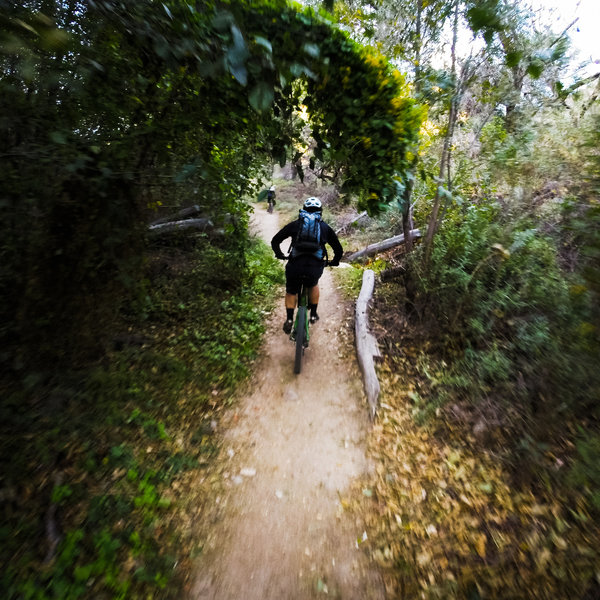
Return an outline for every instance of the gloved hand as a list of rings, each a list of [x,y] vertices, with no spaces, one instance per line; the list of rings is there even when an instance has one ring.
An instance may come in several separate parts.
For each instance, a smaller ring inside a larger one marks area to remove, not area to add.
[[[328,266],[333,267],[339,266],[339,260],[333,260],[328,263]]]
[[[285,260],[285,255],[281,253],[277,254],[275,254],[275,257],[280,260]]]

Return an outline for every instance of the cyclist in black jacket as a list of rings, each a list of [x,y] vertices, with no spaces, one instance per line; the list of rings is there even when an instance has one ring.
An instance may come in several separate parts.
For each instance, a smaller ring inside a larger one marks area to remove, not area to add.
[[[333,259],[327,264],[331,266],[338,266],[343,252],[342,247],[335,232],[328,224],[321,220],[319,222],[321,235],[320,236],[321,250],[310,253],[299,253],[294,251],[293,243],[296,238],[303,220],[300,218],[284,226],[271,240],[271,245],[276,257],[281,260],[286,258],[280,247],[281,243],[288,237],[292,237],[292,250],[286,268],[286,294],[285,298],[286,318],[283,329],[286,334],[291,333],[297,296],[303,278],[308,288],[308,300],[310,311],[310,323],[318,321],[317,307],[319,300],[319,291],[318,282],[324,270],[326,253],[325,244],[329,245],[334,253]],[[303,210],[309,213],[322,213],[322,203],[317,197],[310,197],[305,200]]]

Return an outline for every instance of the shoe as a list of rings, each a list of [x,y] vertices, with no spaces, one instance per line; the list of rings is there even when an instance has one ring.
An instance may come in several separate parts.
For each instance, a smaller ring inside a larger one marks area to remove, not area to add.
[[[283,325],[283,329],[284,333],[289,334],[291,333],[293,325],[293,321],[291,320],[286,320]]]
[[[314,316],[312,313],[310,316],[310,324],[314,324],[315,322],[319,320],[319,318],[318,314],[315,313]]]

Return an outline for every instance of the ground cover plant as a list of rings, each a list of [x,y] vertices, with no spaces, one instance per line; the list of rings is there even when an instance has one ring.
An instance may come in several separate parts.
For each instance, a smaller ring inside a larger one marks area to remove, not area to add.
[[[237,384],[246,376],[262,340],[264,314],[272,306],[273,288],[282,282],[281,271],[268,248],[254,240],[245,255],[245,269],[239,269],[238,258],[200,238],[157,247],[149,254],[146,311],[142,316],[128,312],[111,322],[112,345],[100,359],[55,373],[41,381],[32,380],[26,388],[4,381],[2,410],[3,474],[2,587],[9,598],[95,598],[179,597],[193,557],[202,550],[202,541],[185,526],[192,518],[209,523],[215,516],[216,482],[211,477],[211,462],[219,452],[217,423]],[[223,277],[214,278],[217,266]]]

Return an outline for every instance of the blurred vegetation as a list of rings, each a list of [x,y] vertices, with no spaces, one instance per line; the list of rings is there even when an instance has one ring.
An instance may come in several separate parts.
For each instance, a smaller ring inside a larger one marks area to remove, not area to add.
[[[597,596],[598,531],[598,461],[600,374],[596,364],[600,355],[598,217],[599,117],[597,65],[578,63],[569,46],[569,29],[555,33],[544,23],[544,11],[533,12],[524,2],[419,1],[379,2],[377,12],[359,0],[335,3],[336,16],[355,32],[354,38],[379,45],[412,75],[415,96],[429,106],[413,164],[413,178],[407,177],[398,205],[364,225],[363,244],[402,233],[401,216],[412,217],[414,226],[434,233],[412,251],[399,248],[373,260],[378,270],[387,262],[377,286],[374,327],[385,355],[380,371],[384,393],[371,449],[379,461],[373,515],[373,558],[383,567],[392,596],[434,598],[589,598]],[[465,47],[451,37],[455,26],[464,38],[481,37],[484,43]]]
[[[212,460],[220,453],[216,429],[220,413],[228,406],[236,384],[246,376],[262,341],[264,313],[273,306],[273,287],[284,283],[281,268],[263,243],[254,241],[248,246],[245,271],[238,270],[233,255],[212,247],[201,237],[193,243],[187,238],[178,246],[154,246],[146,271],[149,287],[144,313],[118,320],[126,334],[118,337],[100,360],[78,368],[62,368],[43,378],[4,386],[1,411],[3,517],[1,535],[2,588],[7,598],[149,597],[179,598],[194,556],[203,550],[197,534],[204,522],[214,519],[216,489],[211,477]],[[199,514],[203,516],[194,534],[184,524]]]

